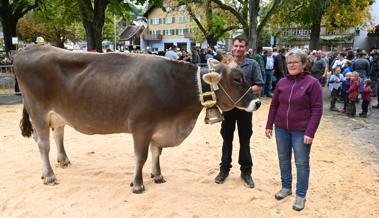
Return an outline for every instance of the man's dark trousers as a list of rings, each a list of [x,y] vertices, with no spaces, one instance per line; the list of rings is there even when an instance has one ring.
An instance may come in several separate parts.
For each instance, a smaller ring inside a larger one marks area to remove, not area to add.
[[[229,111],[223,113],[224,117],[221,127],[221,134],[224,140],[222,150],[222,154],[220,166],[220,171],[225,172],[229,172],[231,167],[232,158],[233,143],[232,145],[234,135],[235,125],[237,122],[238,129],[238,133],[240,141],[239,158],[238,162],[240,166],[241,173],[250,175],[253,163],[250,152],[250,140],[252,133],[252,113],[241,110],[236,108]]]

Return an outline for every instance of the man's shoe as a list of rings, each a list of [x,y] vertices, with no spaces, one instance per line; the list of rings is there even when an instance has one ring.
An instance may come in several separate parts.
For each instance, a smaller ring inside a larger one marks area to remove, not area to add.
[[[367,114],[359,114],[359,117],[363,118],[367,118]]]
[[[286,188],[282,188],[280,191],[275,194],[275,198],[278,200],[281,200],[288,196],[290,196],[292,193],[291,189]]]
[[[241,174],[241,177],[244,183],[244,185],[248,187],[249,188],[254,188],[255,185],[252,179],[251,175],[247,174]]]
[[[224,172],[220,171],[218,175],[217,175],[215,179],[215,183],[219,184],[223,184],[226,178],[228,177],[229,173],[230,172]]]
[[[305,206],[306,199],[307,198],[303,197],[296,196],[296,199],[294,203],[292,208],[294,209],[292,210],[299,211],[303,210]]]

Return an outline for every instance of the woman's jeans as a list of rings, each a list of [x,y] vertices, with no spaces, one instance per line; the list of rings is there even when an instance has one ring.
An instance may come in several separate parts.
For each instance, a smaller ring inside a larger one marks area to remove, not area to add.
[[[279,127],[275,127],[275,132],[279,162],[281,177],[282,188],[292,189],[292,177],[291,164],[292,148],[294,153],[297,172],[296,195],[301,197],[305,197],[307,192],[309,180],[310,171],[310,167],[309,163],[311,146],[310,144],[304,144],[304,132],[296,131],[290,131]]]

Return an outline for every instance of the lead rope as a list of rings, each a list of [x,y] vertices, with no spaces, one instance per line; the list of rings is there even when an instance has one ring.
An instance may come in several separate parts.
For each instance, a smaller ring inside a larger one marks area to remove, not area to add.
[[[236,101],[234,101],[231,97],[226,91],[222,85],[220,84],[222,83],[218,84],[221,88],[222,90],[229,99],[234,105],[235,108],[236,106],[248,93],[252,88],[250,85],[250,88]]]

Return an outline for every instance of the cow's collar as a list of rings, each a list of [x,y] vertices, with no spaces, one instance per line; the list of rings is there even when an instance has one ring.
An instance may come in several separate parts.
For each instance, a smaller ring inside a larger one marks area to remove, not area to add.
[[[201,103],[203,107],[207,107],[207,108],[211,107],[215,105],[217,101],[213,86],[211,85],[209,85],[202,81],[201,70],[200,66],[198,66],[197,73],[197,77],[196,75],[197,81],[197,83],[199,95],[200,104]],[[210,88],[210,90],[204,91],[203,90],[203,82],[206,86],[207,84]]]

